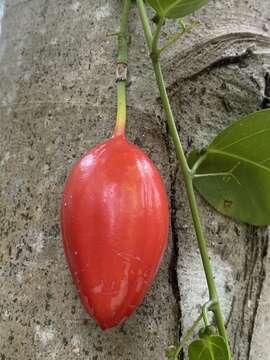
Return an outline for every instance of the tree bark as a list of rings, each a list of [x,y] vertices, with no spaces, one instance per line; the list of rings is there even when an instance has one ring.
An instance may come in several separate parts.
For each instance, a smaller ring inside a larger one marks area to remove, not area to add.
[[[71,280],[64,257],[59,228],[59,204],[65,178],[73,163],[88,149],[112,134],[116,110],[114,70],[117,44],[114,38],[105,36],[109,32],[114,32],[119,25],[120,1],[65,0],[0,0],[0,161],[1,165],[0,226],[0,360],[19,359],[106,359],[119,360],[164,359],[164,349],[182,336],[198,314],[198,306],[207,300],[207,290],[181,175],[177,166],[172,143],[169,137],[141,27],[135,7],[131,17],[131,40],[128,99],[128,137],[145,150],[159,168],[165,181],[171,202],[171,229],[169,246],[157,278],[142,304],[133,316],[117,329],[102,333],[82,308]],[[243,115],[269,105],[270,91],[270,3],[264,0],[230,0],[217,2],[213,1],[193,16],[202,23],[183,38],[162,57],[163,69],[181,137],[187,153],[195,147],[203,147],[223,128]],[[268,229],[238,224],[216,213],[199,198],[201,212],[235,360],[268,360],[270,349],[270,258]],[[177,29],[175,23],[168,22],[163,38]]]

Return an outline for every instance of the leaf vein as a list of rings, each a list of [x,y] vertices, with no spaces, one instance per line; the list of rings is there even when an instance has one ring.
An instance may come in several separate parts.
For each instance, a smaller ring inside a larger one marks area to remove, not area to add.
[[[266,128],[268,129],[264,129],[251,134],[244,137],[238,140],[233,142],[233,143],[227,145],[222,148],[220,148],[220,150],[224,150],[230,147],[243,141],[256,136],[257,135],[259,135],[267,132],[270,131],[270,128]]]
[[[236,159],[240,161],[248,163],[254,166],[266,171],[270,173],[270,168],[267,167],[261,164],[242,156],[231,153],[217,149],[210,149],[212,148],[208,149],[208,153],[217,154],[223,155],[229,157]]]

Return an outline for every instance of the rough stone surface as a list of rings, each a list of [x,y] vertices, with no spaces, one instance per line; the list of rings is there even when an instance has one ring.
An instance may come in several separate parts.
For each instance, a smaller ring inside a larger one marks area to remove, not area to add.
[[[59,203],[66,176],[74,161],[95,144],[109,136],[114,123],[115,105],[114,65],[117,45],[106,33],[116,30],[119,23],[119,1],[67,0],[0,0],[0,197],[0,360],[52,359],[115,360],[164,359],[164,348],[178,339],[187,329],[198,313],[199,305],[207,300],[207,292],[182,180],[176,164],[172,145],[168,135],[140,24],[134,8],[131,25],[132,37],[130,56],[129,116],[128,137],[143,148],[158,166],[164,178],[171,201],[171,234],[169,247],[155,283],[136,313],[120,328],[103,333],[87,315],[80,304],[65,262],[59,231]],[[164,70],[170,96],[186,151],[203,146],[220,130],[240,116],[260,108],[264,98],[266,73],[270,70],[270,4],[264,0],[231,0],[227,1],[213,1],[195,16],[202,24],[170,49],[163,57]],[[237,224],[215,213],[200,199],[200,207],[235,359],[240,360],[269,360],[270,344],[270,283],[269,238],[268,229]],[[176,30],[175,23],[169,22],[163,34],[163,38]]]

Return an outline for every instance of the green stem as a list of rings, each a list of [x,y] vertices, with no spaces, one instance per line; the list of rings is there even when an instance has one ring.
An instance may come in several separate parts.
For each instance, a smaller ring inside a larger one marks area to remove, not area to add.
[[[223,336],[229,349],[228,339],[220,306],[218,300],[218,296],[213,273],[201,224],[199,211],[194,191],[191,171],[188,165],[177,129],[167,93],[159,59],[159,55],[157,46],[153,46],[152,35],[147,15],[145,9],[143,0],[137,0],[140,16],[143,26],[149,49],[152,55],[152,61],[157,83],[159,90],[161,99],[167,118],[169,131],[174,143],[177,157],[183,174],[192,215],[195,230],[203,265],[208,287],[210,301],[216,302],[212,309],[214,313],[217,327],[221,336]],[[163,18],[158,21],[163,22]]]
[[[157,25],[156,30],[153,37],[152,44],[152,48],[151,55],[154,54],[156,55],[158,53],[159,55],[160,51],[158,49],[158,42],[159,40],[162,27],[165,21],[166,20],[162,17],[160,17]]]
[[[202,163],[203,163],[207,156],[207,153],[206,153],[201,156],[199,158],[195,163],[192,168],[191,170],[191,174],[194,175]]]
[[[123,9],[121,18],[120,29],[117,34],[118,40],[118,55],[116,72],[117,90],[117,115],[115,128],[114,133],[114,137],[119,135],[124,136],[127,116],[126,113],[126,89],[127,75],[128,53],[128,44],[129,40],[128,27],[128,21],[130,10],[131,4],[131,0],[123,0]]]
[[[139,13],[144,31],[148,47],[151,51],[152,47],[153,38],[152,34],[151,29],[148,18],[145,8],[144,3],[144,1],[143,0],[141,1],[137,1],[137,5],[138,7]]]
[[[186,32],[186,28],[185,25],[181,19],[179,22],[181,26],[181,30],[172,36],[171,37],[159,51],[159,53],[161,53],[166,50],[166,49],[172,45]]]
[[[176,33],[169,38],[169,39],[162,48],[158,49],[160,54],[172,45],[186,33],[189,33],[193,28],[199,24],[199,22],[190,22],[192,23],[188,26],[185,25],[181,19],[180,18],[179,22],[181,29],[181,30]]]
[[[128,39],[129,35],[128,32],[128,20],[130,11],[131,3],[132,0],[123,0],[123,8],[120,23],[120,29],[118,33],[118,63],[123,63],[127,64],[128,62]]]
[[[211,301],[209,301],[202,306],[202,315],[204,320],[205,326],[205,327],[210,325],[209,319],[208,315],[209,309],[214,308],[212,307],[216,305],[216,303],[217,302],[209,300]]]
[[[186,344],[192,335],[194,334],[195,330],[199,324],[201,320],[203,317],[202,312],[200,315],[195,321],[191,327],[187,332],[180,344],[178,348],[177,349],[175,356],[175,360],[177,360],[179,356],[179,355],[183,348]]]

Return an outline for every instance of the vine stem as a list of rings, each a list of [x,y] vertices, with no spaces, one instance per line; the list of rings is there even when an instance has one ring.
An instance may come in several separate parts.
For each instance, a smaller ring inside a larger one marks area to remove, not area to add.
[[[139,12],[150,54],[156,79],[165,113],[166,113],[169,131],[174,143],[179,165],[182,171],[187,193],[194,225],[199,248],[208,287],[210,301],[214,303],[213,307],[211,308],[214,314],[216,323],[219,333],[224,339],[227,345],[229,353],[229,345],[223,317],[218,299],[218,295],[216,287],[213,273],[209,257],[197,203],[193,185],[192,174],[187,162],[183,148],[180,140],[167,92],[160,64],[160,59],[158,47],[158,38],[161,31],[161,27],[164,22],[164,18],[161,17],[157,26],[156,32],[153,37],[143,0],[137,0]]]
[[[117,112],[116,123],[114,131],[114,136],[125,136],[125,131],[127,114],[126,107],[126,88],[127,76],[128,54],[128,45],[129,41],[128,26],[128,21],[131,5],[131,0],[123,0],[123,9],[121,17],[120,29],[118,33],[116,33],[118,40],[118,55],[116,71],[117,93]]]
[[[175,356],[175,360],[177,360],[179,356],[180,353],[190,338],[191,338],[200,322],[203,317],[203,316],[201,313],[197,319],[196,319],[191,327],[187,332],[182,341],[177,349]]]

